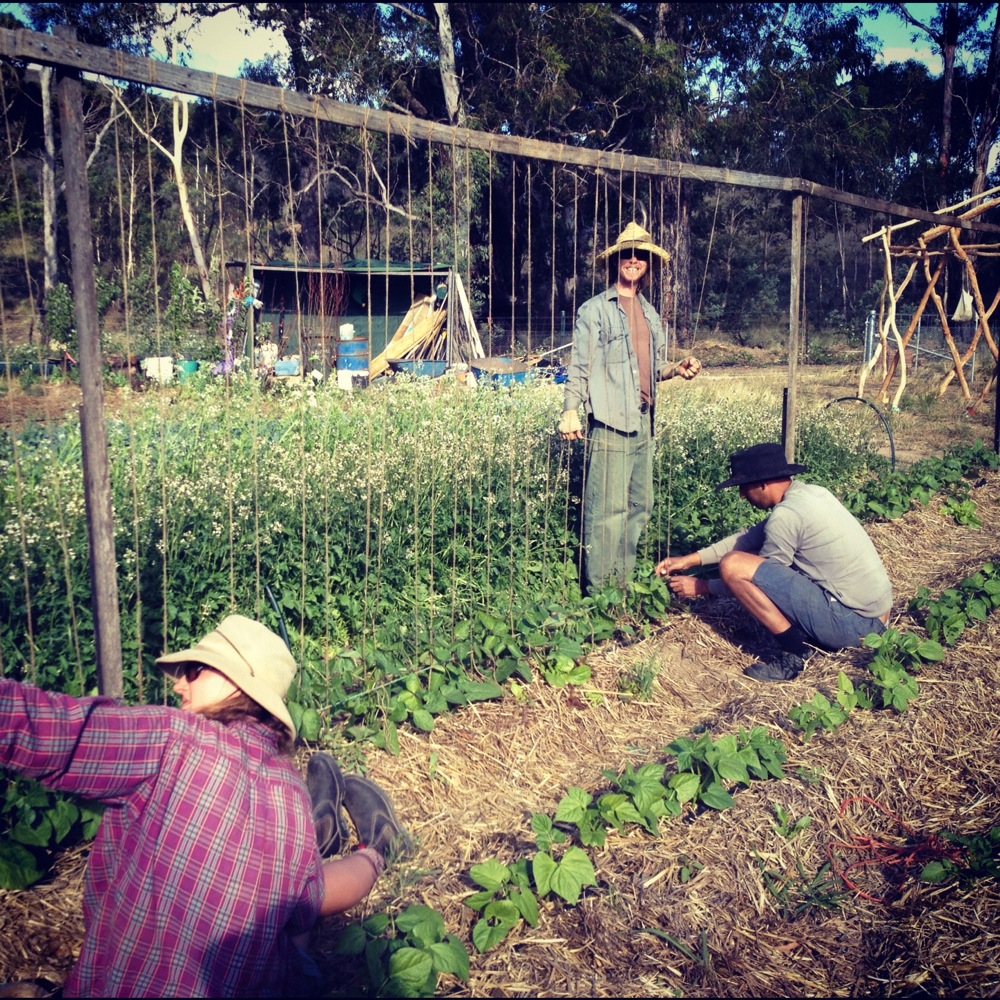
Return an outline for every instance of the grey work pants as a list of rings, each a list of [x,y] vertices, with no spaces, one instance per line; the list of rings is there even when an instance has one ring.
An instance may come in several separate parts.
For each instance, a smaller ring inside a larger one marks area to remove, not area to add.
[[[588,456],[584,492],[583,527],[586,581],[590,589],[598,589],[610,582],[622,588],[634,569],[639,540],[650,519],[653,499],[652,465],[653,461],[652,420],[645,419],[641,430],[633,434],[623,433],[601,424],[591,423],[587,441]]]

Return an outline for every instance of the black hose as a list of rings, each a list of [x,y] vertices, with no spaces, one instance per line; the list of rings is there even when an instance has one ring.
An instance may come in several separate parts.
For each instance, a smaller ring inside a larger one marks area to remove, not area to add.
[[[868,406],[875,412],[885,429],[889,440],[890,451],[891,469],[895,471],[896,459],[894,441],[892,432],[889,424],[882,412],[873,404],[869,401],[859,396],[846,396],[840,397],[828,403],[824,409],[827,409],[835,403],[844,402],[858,402]]]
[[[290,652],[293,652],[287,631],[285,620],[282,612],[269,586],[270,585],[264,584],[264,591],[279,619],[279,629],[281,636]]]

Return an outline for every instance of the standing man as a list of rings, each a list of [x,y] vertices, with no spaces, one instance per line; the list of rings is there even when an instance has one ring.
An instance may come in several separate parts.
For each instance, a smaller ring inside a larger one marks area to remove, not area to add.
[[[658,315],[640,291],[649,272],[652,253],[667,261],[670,254],[653,243],[648,232],[632,221],[614,244],[596,258],[608,261],[610,288],[581,305],[577,316],[559,434],[565,440],[583,439],[584,431],[578,410],[582,404],[587,420],[588,455],[584,493],[583,530],[585,553],[585,587],[592,590],[610,583],[623,588],[634,567],[638,543],[652,513],[653,420],[657,382],[679,376],[690,381],[702,369],[699,361],[692,356],[674,365],[666,364],[666,340]]]
[[[758,680],[781,681],[796,677],[811,652],[806,643],[831,651],[860,645],[866,634],[884,632],[892,602],[891,585],[878,553],[863,527],[832,493],[820,486],[792,480],[790,476],[809,470],[806,466],[786,462],[781,444],[766,443],[749,447],[730,456],[731,476],[716,488],[739,487],[740,496],[758,509],[771,511],[767,519],[692,554],[662,560],[656,570],[663,577],[702,565],[718,564],[721,579],[705,580],[689,576],[671,576],[670,588],[685,597],[730,594],[773,635],[777,651],[748,667],[744,673]]]

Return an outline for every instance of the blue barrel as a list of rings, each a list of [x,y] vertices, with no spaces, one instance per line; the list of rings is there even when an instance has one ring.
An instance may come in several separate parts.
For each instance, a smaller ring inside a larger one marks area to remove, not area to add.
[[[366,371],[369,366],[368,341],[364,339],[340,340],[337,345],[337,357],[336,366],[339,371]]]

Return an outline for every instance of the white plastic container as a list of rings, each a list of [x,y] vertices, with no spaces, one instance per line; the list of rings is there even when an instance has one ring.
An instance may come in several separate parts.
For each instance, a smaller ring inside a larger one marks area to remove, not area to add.
[[[355,328],[353,324],[347,323],[345,324],[341,324],[339,328],[339,336],[341,340],[353,340],[355,333]]]
[[[173,381],[175,372],[173,356],[162,356],[160,357],[149,357],[141,360],[140,366],[148,378],[162,385]]]

